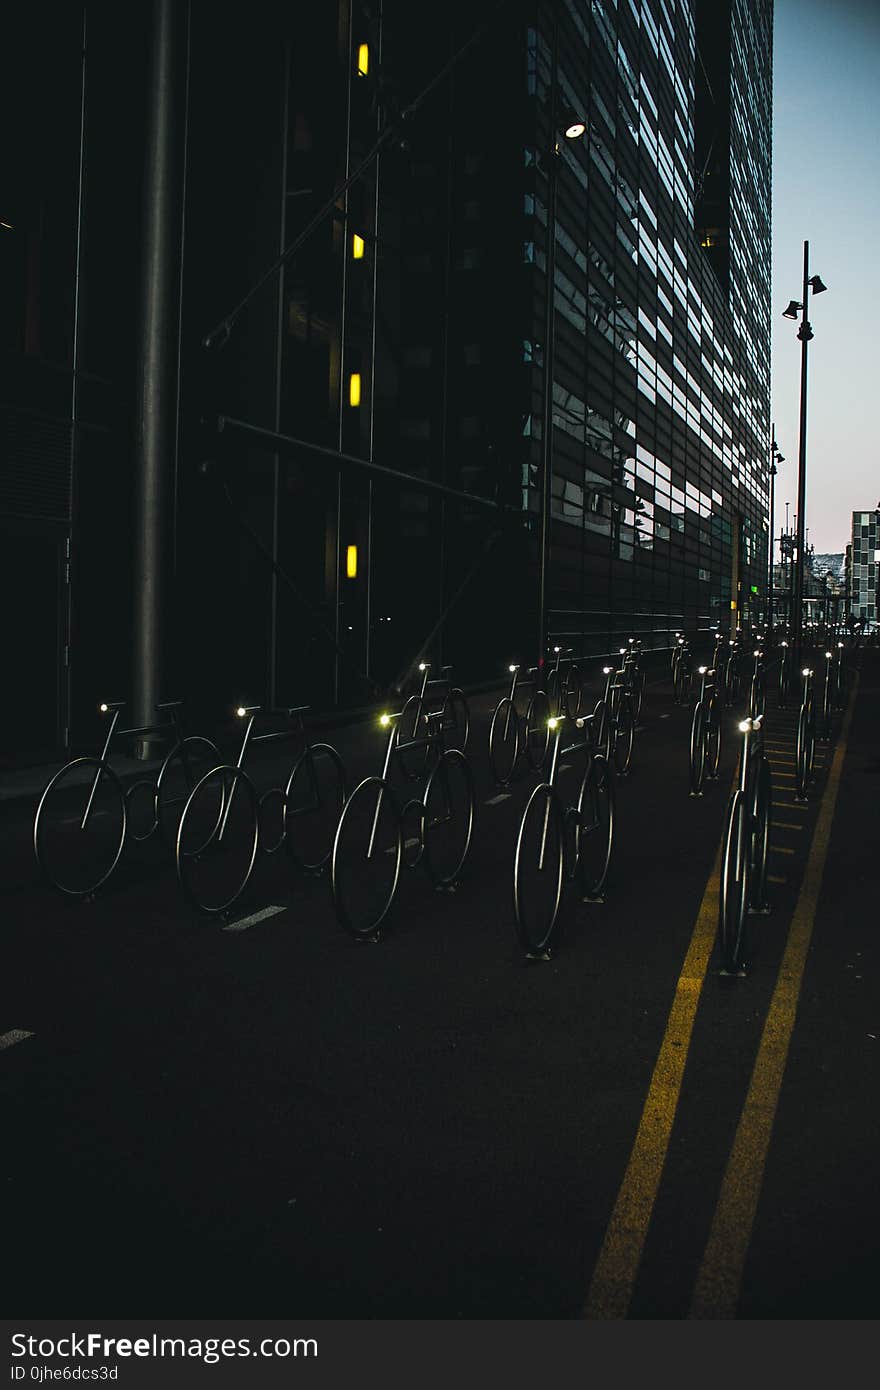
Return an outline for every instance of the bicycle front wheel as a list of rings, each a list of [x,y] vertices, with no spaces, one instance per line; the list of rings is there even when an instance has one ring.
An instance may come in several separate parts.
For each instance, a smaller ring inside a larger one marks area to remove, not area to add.
[[[474,796],[472,771],[466,758],[458,749],[446,749],[432,772],[425,791],[423,827],[424,843],[424,862],[436,886],[448,886],[456,882],[470,848],[474,817]]]
[[[797,795],[799,799],[805,799],[809,776],[809,721],[806,708],[802,706],[798,718],[795,767]]]
[[[180,818],[176,847],[176,865],[178,880],[187,899],[197,910],[208,915],[222,915],[228,912],[242,895],[252,876],[259,844],[259,800],[253,782],[239,767],[222,764],[206,773],[192,790]]]
[[[127,823],[126,800],[120,780],[107,763],[95,757],[80,757],[69,763],[53,776],[43,792],[36,811],[33,830],[34,851],[39,868],[53,888],[70,898],[79,899],[92,895],[106,882],[120,861],[125,846]]]
[[[690,743],[690,790],[692,795],[699,795],[702,791],[706,768],[707,755],[706,742],[706,715],[702,701],[698,701],[694,709],[692,721]]]
[[[770,770],[766,759],[762,757],[759,761],[752,788],[751,815],[749,906],[753,911],[764,912],[769,910],[766,893],[768,853],[771,813],[772,788]]]
[[[403,840],[401,816],[389,784],[380,777],[369,777],[360,783],[345,803],[335,834],[331,858],[331,889],[337,917],[342,926],[358,940],[374,936],[390,909],[398,886],[403,852]]]
[[[728,808],[722,867],[719,927],[719,939],[722,972],[733,974],[745,968],[745,935],[749,885],[748,808],[744,794],[739,788],[731,798]]]
[[[489,758],[495,780],[500,786],[507,786],[511,780],[519,757],[520,745],[519,717],[512,701],[509,697],[504,697],[494,709],[489,732]]]
[[[331,857],[333,842],[346,797],[345,769],[340,756],[331,745],[315,744],[306,749],[295,764],[284,792],[284,844],[293,864],[307,872],[317,872],[325,868]]]
[[[705,737],[706,757],[706,775],[711,779],[718,778],[721,752],[721,733],[720,704],[717,695],[711,701],[707,712]]]
[[[522,945],[528,954],[535,955],[546,953],[559,910],[563,880],[563,816],[552,786],[545,783],[535,788],[525,808],[517,839],[514,864],[514,909],[517,932]]]
[[[607,760],[602,755],[594,755],[591,759],[581,787],[577,806],[578,828],[578,867],[582,894],[585,899],[596,899],[602,896],[610,866],[613,842],[615,793],[613,779]]]

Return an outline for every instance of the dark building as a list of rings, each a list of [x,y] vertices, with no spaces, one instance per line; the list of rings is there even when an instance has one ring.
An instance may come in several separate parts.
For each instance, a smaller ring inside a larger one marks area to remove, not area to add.
[[[543,642],[598,656],[634,632],[658,647],[675,631],[762,617],[768,552],[771,5],[760,0],[567,0],[452,3],[431,11],[403,0],[320,0],[302,7],[257,0],[236,16],[203,0],[120,8],[105,1],[60,7],[42,0],[6,21],[5,128],[19,133],[8,154],[0,211],[4,359],[0,480],[7,624],[18,677],[3,726],[8,755],[30,756],[93,739],[97,701],[127,696],[143,714],[154,699],[180,694],[212,716],[239,699],[353,706],[373,699],[421,656],[453,663],[461,681],[492,680],[510,659],[534,660]],[[309,232],[208,350],[202,344],[282,251]]]

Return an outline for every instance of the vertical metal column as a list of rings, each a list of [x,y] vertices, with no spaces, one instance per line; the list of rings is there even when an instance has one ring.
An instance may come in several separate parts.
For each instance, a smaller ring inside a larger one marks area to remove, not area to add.
[[[812,335],[807,318],[809,286],[809,243],[805,240],[804,249],[801,323],[798,336],[801,340],[800,420],[799,437],[798,488],[796,558],[794,577],[793,618],[793,639],[798,671],[803,663],[802,651],[803,641],[803,580],[804,576],[806,460],[808,343]]]
[[[539,555],[538,640],[537,665],[541,671],[547,653],[548,641],[547,597],[549,576],[552,491],[552,437],[555,325],[555,234],[557,161],[556,142],[556,116],[558,53],[558,19],[554,8],[552,33],[548,160],[547,246],[545,256],[545,295],[544,390],[543,417],[540,550]]]
[[[164,632],[163,618],[165,551],[164,531],[168,465],[175,448],[175,353],[180,260],[179,173],[181,54],[180,22],[183,11],[174,0],[154,0],[151,13],[147,81],[147,114],[143,230],[142,314],[139,359],[139,399],[135,458],[133,666],[132,679],[133,719],[138,726],[153,723],[161,688]],[[135,749],[137,758],[151,757],[151,739],[144,738]]]

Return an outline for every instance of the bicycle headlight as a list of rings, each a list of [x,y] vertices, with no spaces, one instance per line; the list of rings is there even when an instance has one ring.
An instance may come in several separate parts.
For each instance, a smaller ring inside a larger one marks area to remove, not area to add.
[[[516,666],[511,664],[510,666],[509,664],[509,673],[513,673],[517,670]]]
[[[559,721],[556,717],[552,717],[548,719],[548,729],[554,730],[557,728]]]
[[[242,718],[246,716],[246,711],[244,707],[238,707],[236,710],[237,717]]]
[[[106,703],[102,703],[99,707],[99,711],[103,713],[108,712],[108,707]]]
[[[805,668],[802,670],[802,674],[805,678],[813,674],[809,668]]]
[[[740,732],[743,733],[750,731],[751,727],[751,722],[748,720],[744,720],[739,723],[738,727]]]
[[[698,668],[698,672],[701,676],[706,674],[708,668],[705,666],[701,666]]]
[[[386,727],[390,724],[391,720],[389,713],[383,713],[380,717],[380,724],[382,727]]]

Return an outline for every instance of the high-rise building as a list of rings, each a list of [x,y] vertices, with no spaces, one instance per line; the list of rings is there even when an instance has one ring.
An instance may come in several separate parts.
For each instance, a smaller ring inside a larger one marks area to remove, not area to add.
[[[853,512],[851,548],[846,548],[850,557],[849,574],[850,612],[854,621],[863,623],[866,630],[870,631],[877,625],[880,597],[878,586],[880,582],[880,508],[871,511]]]
[[[55,127],[69,136],[52,169],[48,128],[27,133],[9,195],[23,211],[4,245],[5,347],[30,395],[3,401],[9,428],[28,434],[0,481],[14,508],[36,448],[61,500],[44,526],[52,559],[43,602],[55,609],[41,683],[52,695],[33,743],[80,741],[98,699],[137,692],[147,607],[155,595],[154,689],[217,707],[241,699],[351,705],[370,699],[420,657],[452,662],[461,681],[492,679],[510,659],[535,661],[541,643],[599,656],[633,633],[661,647],[673,632],[764,618],[768,559],[770,172],[772,5],[765,0],[454,0],[429,12],[408,0],[256,0],[233,20],[205,0],[190,0],[175,38],[141,11],[142,41],[127,50],[123,82],[114,7],[104,0],[73,6],[63,33],[39,20],[49,0],[34,0],[26,21],[52,59],[31,42],[17,46],[16,93],[52,71]],[[145,486],[136,364],[144,360],[146,310],[168,295],[161,396],[164,491]],[[304,240],[206,352],[201,340],[306,228]],[[150,553],[163,582],[144,588],[141,537],[161,520],[161,542]],[[167,132],[173,178],[151,185],[155,129]],[[165,265],[144,250],[159,197],[166,217]],[[43,415],[64,426],[54,455],[40,443]],[[166,58],[164,86],[150,75],[151,34]],[[122,170],[110,160],[109,130],[130,152]],[[50,325],[60,346],[53,366],[41,360]],[[232,417],[218,442],[199,422]],[[222,456],[226,491],[201,461]],[[172,123],[153,119],[164,101],[177,102]]]

